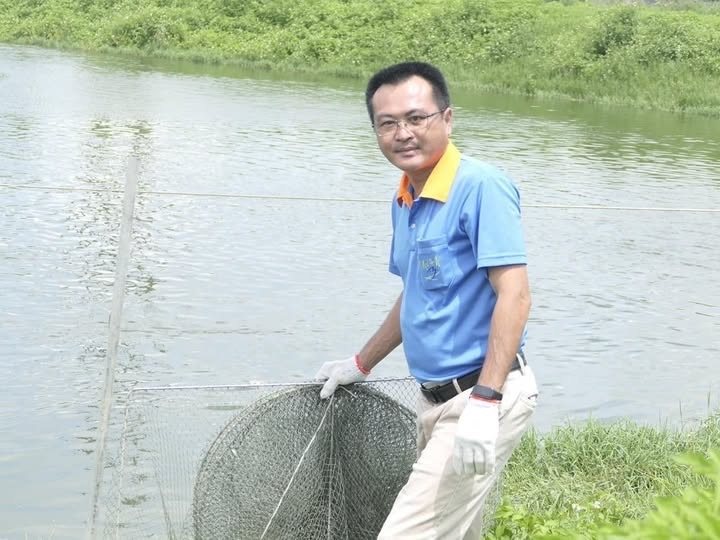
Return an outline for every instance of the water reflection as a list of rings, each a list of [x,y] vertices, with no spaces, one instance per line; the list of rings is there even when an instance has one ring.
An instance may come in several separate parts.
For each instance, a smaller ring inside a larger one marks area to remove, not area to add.
[[[683,154],[702,159],[717,160],[720,156],[720,140],[717,136],[720,120],[712,118],[689,116],[660,112],[651,112],[619,107],[609,108],[591,104],[560,100],[538,101],[528,98],[480,94],[460,89],[453,92],[455,103],[470,111],[472,115],[496,117],[509,124],[518,119],[535,120],[542,124],[551,124],[581,132],[585,135],[580,139],[595,148],[606,148],[618,150],[628,156],[635,155],[635,143],[640,142],[650,146],[658,145],[669,149],[682,150]],[[549,144],[553,139],[546,139]]]

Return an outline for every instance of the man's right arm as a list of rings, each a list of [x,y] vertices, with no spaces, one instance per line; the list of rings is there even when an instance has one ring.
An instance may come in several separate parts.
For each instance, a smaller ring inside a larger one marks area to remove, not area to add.
[[[376,365],[394,350],[402,341],[400,322],[400,312],[402,301],[402,294],[401,292],[386,318],[375,333],[358,353],[360,366],[368,372],[373,369]]]
[[[400,323],[400,309],[402,301],[401,293],[385,320],[359,353],[345,360],[324,363],[314,379],[324,383],[320,393],[321,399],[326,399],[334,393],[338,385],[344,385],[364,381],[369,374],[371,369],[376,365],[402,342]]]

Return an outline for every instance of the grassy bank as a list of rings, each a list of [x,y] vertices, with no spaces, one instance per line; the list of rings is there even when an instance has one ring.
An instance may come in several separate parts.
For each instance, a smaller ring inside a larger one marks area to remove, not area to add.
[[[627,422],[604,424],[592,422],[584,425],[563,427],[541,437],[532,433],[525,437],[508,466],[504,487],[504,500],[497,513],[495,529],[487,539],[590,539],[631,538],[679,540],[685,538],[698,540],[720,538],[720,452],[716,456],[714,465],[690,467],[686,461],[678,461],[677,456],[689,453],[708,455],[712,449],[720,449],[720,413],[716,413],[693,431],[679,431],[641,426]],[[713,534],[702,531],[697,526],[706,526]],[[714,522],[704,525],[703,516]],[[664,502],[655,497],[673,497]]]
[[[359,0],[45,0],[0,0],[0,41],[38,44],[88,50],[111,50],[211,62],[226,62],[272,68],[310,70],[363,78],[385,63],[413,58],[432,61],[445,69],[454,85],[537,96],[564,96],[580,100],[664,110],[691,112],[720,117],[720,9],[717,2],[702,4],[689,2],[679,7],[621,5],[567,1],[517,0]]]

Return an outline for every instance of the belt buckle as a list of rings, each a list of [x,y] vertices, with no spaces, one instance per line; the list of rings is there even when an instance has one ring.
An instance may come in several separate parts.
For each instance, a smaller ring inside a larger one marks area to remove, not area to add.
[[[436,392],[437,386],[427,387],[423,384],[420,384],[424,394],[428,400],[436,404],[439,404],[443,402],[439,395]]]
[[[440,386],[436,386],[428,389],[430,392],[433,398],[434,403],[436,404],[440,404],[444,402],[441,396],[437,391],[438,387]]]

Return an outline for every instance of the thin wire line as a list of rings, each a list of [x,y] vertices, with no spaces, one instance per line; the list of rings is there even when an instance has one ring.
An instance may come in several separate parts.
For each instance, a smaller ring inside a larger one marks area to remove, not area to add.
[[[330,448],[329,452],[330,468],[330,479],[328,482],[328,506],[327,511],[326,534],[326,540],[332,540],[332,506],[333,500],[332,495],[333,479],[335,475],[334,446],[334,407],[330,419]]]
[[[306,455],[313,444],[325,421],[329,410],[331,410],[331,406],[334,398],[334,395],[329,401],[325,411],[317,429],[310,440],[303,453],[285,489],[262,534],[260,540],[264,539],[267,532],[277,513],[299,470]]]
[[[247,194],[232,194],[172,191],[144,191],[138,190],[137,195],[185,196],[193,197],[230,198],[236,199],[255,200],[296,201],[330,202],[353,203],[375,203],[388,204],[388,199],[329,197],[293,196]],[[707,213],[720,213],[720,208],[666,207],[638,206],[620,206],[557,204],[523,204],[523,208],[598,210],[629,211],[682,212]],[[78,188],[58,186],[41,186],[0,184],[0,188],[37,190],[42,191],[86,192],[101,193],[122,193],[124,190],[112,189]]]
[[[264,382],[224,385],[189,385],[167,386],[146,386],[142,387],[136,386],[132,391],[136,393],[143,392],[188,390],[255,390],[261,388],[288,387],[289,386],[317,386],[323,383],[316,381],[298,381],[296,382],[262,383]],[[381,377],[362,382],[355,384],[370,385],[380,382],[394,382],[410,380],[415,380],[411,377],[406,376],[402,377]],[[344,390],[352,394],[348,389],[341,387]]]

